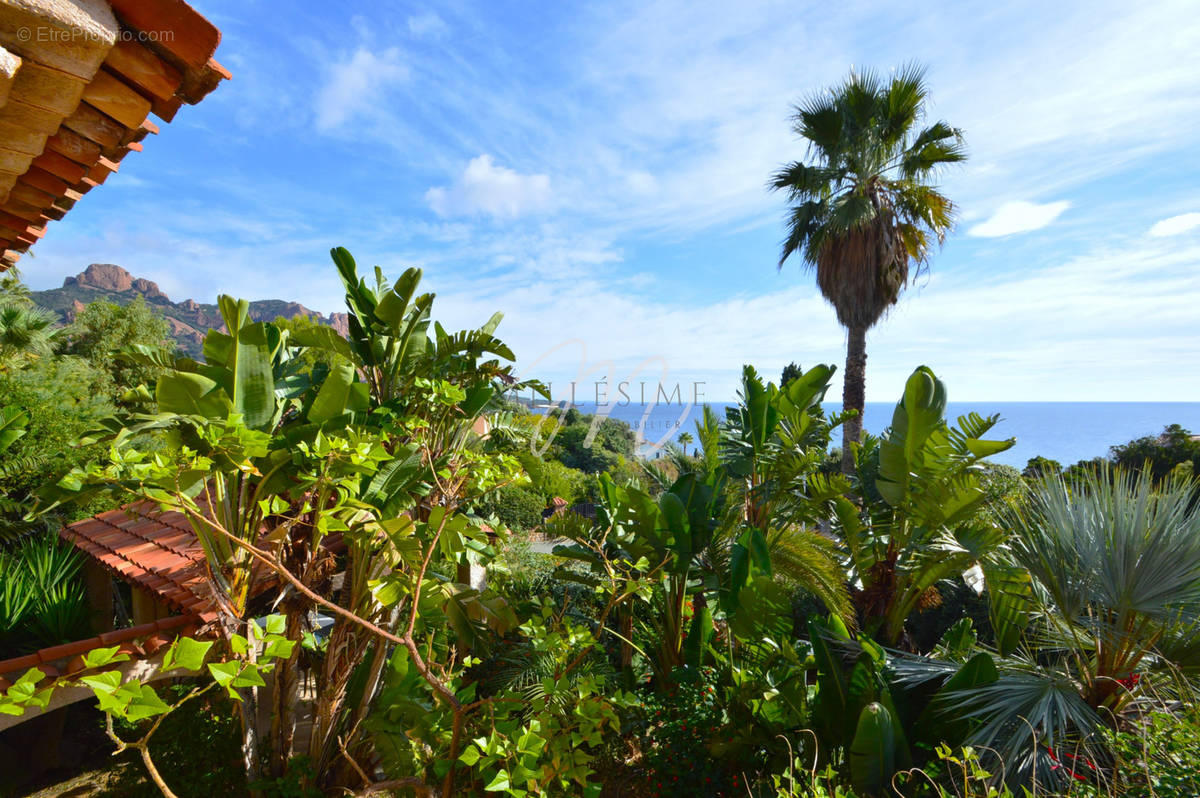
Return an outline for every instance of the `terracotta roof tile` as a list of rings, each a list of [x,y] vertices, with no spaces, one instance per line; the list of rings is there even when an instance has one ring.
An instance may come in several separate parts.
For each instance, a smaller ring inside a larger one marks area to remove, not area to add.
[[[209,595],[196,589],[206,581],[202,550],[194,534],[190,534],[170,523],[170,515],[146,503],[132,505],[77,522],[63,529],[61,535],[121,578],[150,593],[161,602],[178,608],[195,607],[198,611],[211,609]]]
[[[23,53],[24,61],[7,99],[0,99],[0,151],[11,156],[0,178],[0,210],[10,215],[0,226],[0,272],[10,267],[45,234],[45,221],[61,219],[84,193],[104,182],[129,151],[142,152],[141,140],[159,129],[148,117],[151,112],[169,123],[184,103],[197,104],[231,74],[213,58],[221,37],[218,29],[183,0],[108,0],[120,29],[115,42],[111,41],[86,71],[74,72],[54,63],[59,51],[44,48],[36,58]]]

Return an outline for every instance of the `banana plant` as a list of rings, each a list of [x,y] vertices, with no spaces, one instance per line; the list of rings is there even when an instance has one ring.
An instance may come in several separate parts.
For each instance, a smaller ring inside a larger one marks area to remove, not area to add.
[[[1004,560],[1005,532],[997,525],[979,514],[987,498],[978,463],[1013,446],[1016,439],[991,440],[984,437],[998,422],[999,416],[984,418],[972,412],[959,418],[955,427],[945,422],[946,389],[929,368],[920,367],[911,375],[882,440],[871,439],[857,451],[859,504],[844,496],[833,499],[837,529],[856,588],[855,600],[869,630],[891,646],[905,643],[905,620],[917,610],[938,604],[937,583]]]
[[[842,767],[859,796],[894,796],[893,779],[897,772],[925,765],[924,757],[944,740],[966,740],[980,723],[955,710],[962,696],[996,683],[1000,675],[991,653],[978,652],[963,662],[911,656],[885,649],[863,632],[853,636],[835,616],[827,620],[811,618],[808,625],[816,676],[817,695],[812,703],[811,721],[819,743],[818,759]],[[947,633],[948,638],[962,637],[962,628]]]
[[[833,555],[830,541],[815,530],[825,507],[850,487],[839,477],[829,477],[820,472],[832,431],[844,418],[826,419],[820,405],[837,368],[821,364],[798,376],[782,388],[763,381],[751,366],[744,367],[738,405],[727,409],[727,420],[720,430],[720,469],[730,484],[729,512],[723,522],[735,542],[730,549],[730,568],[733,578],[727,582],[724,600],[727,606],[737,606],[739,592],[749,576],[748,568],[756,562],[761,575],[769,577],[778,568],[782,577],[811,591],[841,618],[853,625],[853,617],[842,571]]]
[[[815,507],[837,495],[843,486],[818,475],[832,426],[818,409],[834,370],[822,365],[791,381],[785,390],[764,382],[752,367],[745,368],[739,405],[729,409],[727,421],[720,426],[710,416],[697,431],[704,448],[694,467],[666,486],[657,500],[634,486],[618,486],[603,475],[596,524],[584,530],[562,529],[577,543],[557,549],[556,554],[586,562],[593,571],[602,571],[614,561],[661,563],[661,583],[652,595],[656,610],[650,620],[652,664],[660,681],[669,682],[674,668],[702,660],[712,639],[714,613],[720,613],[742,648],[776,647],[790,634],[789,585],[799,585],[811,591],[839,616],[853,622],[844,580],[830,541],[809,527],[819,515]],[[693,611],[689,625],[685,609],[690,598]],[[593,541],[604,539],[606,549],[598,551]],[[775,561],[786,565],[786,573],[777,573]]]
[[[430,317],[435,294],[418,292],[423,272],[416,268],[407,268],[395,282],[388,282],[379,268],[375,267],[373,284],[359,274],[356,262],[349,251],[339,246],[330,252],[344,287],[349,336],[343,338],[330,328],[314,327],[298,332],[292,341],[297,345],[314,347],[335,353],[353,365],[363,379],[374,405],[406,410],[418,409],[431,387],[441,382],[466,392],[456,409],[468,418],[486,406],[500,385],[510,389],[531,388],[546,392],[537,382],[517,384],[512,372],[513,351],[493,334],[504,316],[496,312],[481,327],[450,333]]]

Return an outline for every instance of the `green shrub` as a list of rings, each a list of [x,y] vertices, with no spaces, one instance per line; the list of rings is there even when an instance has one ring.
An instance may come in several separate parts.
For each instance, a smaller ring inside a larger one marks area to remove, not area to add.
[[[1151,713],[1137,720],[1132,728],[1109,733],[1111,747],[1116,759],[1112,789],[1090,788],[1082,794],[1099,796],[1113,793],[1129,798],[1152,798],[1156,796],[1200,796],[1200,772],[1196,769],[1200,758],[1200,715],[1193,706],[1184,716],[1161,711]]]
[[[661,796],[691,795],[702,796],[738,795],[743,763],[725,761],[712,752],[724,742],[727,719],[715,686],[716,671],[706,666],[698,671],[681,669],[676,672],[676,684],[663,691],[649,694],[643,701],[644,725],[641,743],[648,772],[646,777],[650,795]]]
[[[530,488],[539,494],[545,504],[559,496],[570,504],[585,500],[588,496],[589,486],[594,478],[579,470],[571,468],[555,460],[543,460],[527,450],[518,455],[522,465],[531,480]]]
[[[1052,475],[1059,474],[1063,471],[1063,467],[1061,463],[1055,460],[1040,456],[1035,456],[1027,461],[1025,468],[1021,472],[1023,477],[1029,480],[1035,480],[1047,475]]]
[[[509,486],[500,489],[481,504],[480,513],[486,517],[492,517],[510,529],[528,531],[542,524],[542,514],[545,504],[541,496],[531,488],[520,486]]]
[[[27,432],[6,449],[0,469],[0,494],[21,505],[30,506],[36,490],[54,482],[73,467],[83,465],[94,459],[101,447],[77,445],[84,432],[95,428],[100,420],[114,412],[108,397],[112,390],[111,380],[81,357],[56,357],[42,359],[27,368],[0,375],[0,406],[17,408],[28,416]],[[56,528],[58,523],[88,516],[112,508],[112,499],[98,499],[85,505],[75,505],[62,515],[45,521],[44,527]],[[38,526],[22,521],[23,511],[0,516],[0,541],[30,532]]]
[[[60,540],[54,532],[47,532],[26,538],[9,551],[0,550],[0,650],[20,654],[40,648],[83,639],[90,635],[89,611],[84,584],[78,575],[84,557],[72,546]]]
[[[489,566],[489,581],[492,587],[512,601],[518,602],[527,601],[549,594],[557,583],[553,576],[556,565],[555,557],[533,551],[529,539],[525,537],[512,537],[501,549],[497,557]]]
[[[1200,465],[1200,441],[1194,440],[1190,431],[1177,424],[1166,426],[1162,433],[1156,436],[1146,436],[1110,448],[1110,459],[1128,471],[1139,471],[1148,467],[1154,478],[1160,480],[1168,476],[1176,467],[1185,463],[1191,463],[1194,472]]]

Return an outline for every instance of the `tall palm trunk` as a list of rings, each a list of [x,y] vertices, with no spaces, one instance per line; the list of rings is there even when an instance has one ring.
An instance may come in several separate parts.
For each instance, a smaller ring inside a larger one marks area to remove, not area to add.
[[[851,444],[856,444],[860,441],[862,432],[862,417],[865,401],[866,334],[867,326],[849,327],[843,391],[843,411],[857,411],[856,415],[843,423],[842,472],[852,476],[855,472],[855,460]]]

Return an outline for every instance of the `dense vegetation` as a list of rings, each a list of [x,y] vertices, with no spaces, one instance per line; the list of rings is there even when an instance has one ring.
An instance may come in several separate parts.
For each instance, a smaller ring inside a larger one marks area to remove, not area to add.
[[[1109,795],[1192,778],[1178,763],[1196,744],[1192,714],[1174,712],[1190,696],[1200,584],[1200,518],[1192,482],[1169,461],[1138,476],[1115,465],[1067,481],[1044,463],[1022,474],[986,462],[1013,442],[989,437],[997,418],[945,419],[946,388],[927,367],[914,371],[885,434],[853,446],[854,472],[843,475],[829,451],[844,416],[828,416],[820,406],[835,368],[790,369],[783,388],[745,368],[738,404],[695,425],[693,450],[639,464],[626,429],[600,422],[585,457],[592,419],[570,411],[547,421],[507,399],[513,355],[495,335],[497,322],[451,334],[431,322],[432,295],[418,293],[419,272],[367,283],[343,249],[333,254],[346,287],[352,335],[344,339],[324,327],[251,322],[242,303],[222,297],[226,332],[209,332],[202,362],[167,356],[137,308],[94,307],[44,354],[6,372],[6,379],[28,379],[50,365],[88,370],[102,386],[106,420],[88,414],[90,454],[52,465],[72,472],[42,497],[42,513],[58,513],[74,502],[123,502],[140,495],[185,513],[205,545],[224,609],[211,637],[173,643],[166,662],[184,681],[171,690],[111,678],[116,648],[89,654],[90,669],[68,679],[96,690],[118,746],[134,757],[114,789],[197,796],[214,787],[260,795],[318,795],[340,790],[404,794],[852,795],[985,795],[987,789]],[[50,610],[24,607],[0,634],[36,645],[73,636],[86,612],[70,552],[34,539],[0,558],[9,583],[54,582],[12,595],[74,595]],[[22,713],[52,693],[36,670],[6,691],[0,711]],[[251,573],[264,567],[277,575],[280,593],[252,599]],[[554,498],[588,503],[591,513],[542,513]],[[274,685],[269,729],[255,722],[268,678]],[[537,553],[525,535],[532,528],[554,543],[554,553]],[[1113,450],[1155,462],[1139,441]],[[1165,742],[1149,757],[1137,742],[1153,733]],[[323,633],[310,625],[315,612],[333,621]],[[340,554],[324,545],[335,532],[346,543]],[[205,738],[227,754],[185,742]],[[130,374],[153,382],[129,390]]]
[[[844,413],[828,414],[822,405],[837,368],[789,364],[777,385],[745,365],[737,401],[721,419],[710,410],[658,460],[639,461],[629,426],[568,410],[540,416],[512,398],[545,390],[514,378],[516,354],[497,336],[501,315],[454,333],[437,323],[419,270],[363,276],[345,248],[330,253],[345,291],[345,335],[308,317],[265,321],[261,310],[226,295],[204,310],[213,325],[188,358],[173,350],[166,324],[144,301],[90,303],[63,329],[13,279],[4,280],[0,311],[0,647],[15,654],[89,635],[90,605],[78,574],[83,558],[53,535],[65,520],[140,499],[183,514],[203,549],[216,618],[159,649],[166,686],[118,671],[134,649],[98,646],[64,676],[34,668],[0,686],[0,715],[42,710],[64,688],[88,688],[116,758],[109,794],[184,796],[460,795],[961,797],[1195,795],[1200,733],[1193,692],[1200,663],[1200,443],[1177,425],[1072,467],[1035,457],[1022,472],[989,461],[1014,443],[995,434],[998,417],[946,417],[947,387],[926,365],[912,371],[886,430],[861,431],[866,336],[951,228],[953,205],[933,184],[938,168],[964,158],[959,132],[942,122],[921,127],[926,95],[921,71],[908,68],[886,81],[864,72],[799,107],[794,127],[813,149],[772,178],[791,204],[782,258],[800,255],[849,332]]]

